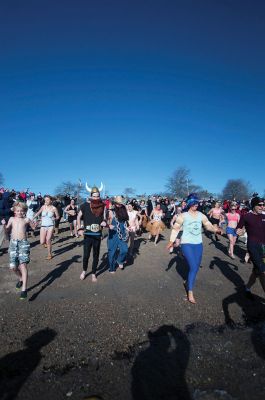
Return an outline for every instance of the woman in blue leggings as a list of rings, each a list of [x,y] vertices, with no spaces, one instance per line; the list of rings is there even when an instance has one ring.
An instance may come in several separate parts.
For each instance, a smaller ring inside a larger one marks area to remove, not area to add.
[[[203,224],[206,229],[217,234],[221,232],[219,228],[215,228],[210,222],[206,216],[197,210],[199,199],[195,194],[190,194],[187,200],[187,211],[179,215],[173,227],[170,239],[170,243],[174,243],[176,237],[180,229],[182,228],[183,232],[181,240],[181,250],[188,264],[189,269],[188,280],[185,284],[186,286],[188,301],[194,304],[196,303],[193,293],[193,289],[197,273],[201,262],[203,249],[201,229]]]

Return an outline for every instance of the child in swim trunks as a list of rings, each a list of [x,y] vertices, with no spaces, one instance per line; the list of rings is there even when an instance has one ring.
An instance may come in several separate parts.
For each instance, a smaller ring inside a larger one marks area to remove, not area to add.
[[[27,280],[28,276],[27,265],[30,260],[30,244],[27,239],[27,233],[26,235],[28,224],[33,230],[37,227],[33,222],[25,217],[27,210],[27,204],[19,202],[15,202],[13,206],[14,216],[10,218],[6,226],[5,220],[2,220],[2,225],[3,223],[5,231],[11,231],[11,236],[10,240],[9,249],[10,269],[12,269],[19,278],[19,280],[16,285],[17,290],[21,289],[20,299],[27,299]]]

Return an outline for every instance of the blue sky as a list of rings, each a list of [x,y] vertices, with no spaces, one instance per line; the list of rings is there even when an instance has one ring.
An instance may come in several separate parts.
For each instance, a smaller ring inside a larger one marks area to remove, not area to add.
[[[189,168],[194,182],[214,193],[220,192],[229,178],[242,178],[251,183],[254,189],[262,194],[264,190],[265,105],[265,2],[237,0],[159,0],[126,1],[104,0],[6,1],[0,3],[0,116],[1,146],[0,171],[4,176],[6,186],[20,189],[28,187],[32,190],[53,193],[56,186],[63,181],[88,181],[91,185],[103,182],[112,194],[122,193],[126,187],[135,188],[138,193],[163,191],[168,178],[179,165]]]

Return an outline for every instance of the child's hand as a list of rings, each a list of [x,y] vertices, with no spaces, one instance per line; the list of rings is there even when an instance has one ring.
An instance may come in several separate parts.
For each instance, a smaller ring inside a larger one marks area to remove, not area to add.
[[[6,225],[6,223],[5,219],[2,219],[1,222],[2,225]]]

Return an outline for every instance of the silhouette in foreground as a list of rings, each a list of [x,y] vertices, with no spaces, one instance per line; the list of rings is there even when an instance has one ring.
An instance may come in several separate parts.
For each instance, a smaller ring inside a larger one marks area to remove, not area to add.
[[[40,362],[42,356],[40,352],[41,348],[49,344],[55,337],[57,333],[51,329],[42,329],[25,340],[25,349],[9,354],[0,359],[0,394],[2,400],[11,400],[15,399],[18,393],[31,374],[36,368]]]
[[[189,342],[185,334],[178,329],[171,325],[163,325],[153,333],[149,332],[148,334],[150,345],[147,349],[138,354],[132,368],[132,394],[134,400],[191,400],[185,378],[185,371],[189,360],[190,346]]]

